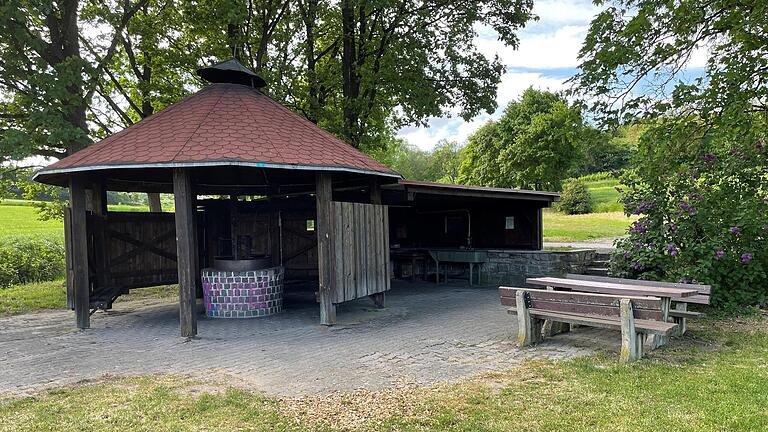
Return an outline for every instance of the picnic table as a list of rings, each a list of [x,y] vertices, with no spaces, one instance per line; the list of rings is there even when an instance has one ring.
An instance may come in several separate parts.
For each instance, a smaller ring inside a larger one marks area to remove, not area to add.
[[[553,290],[568,290],[601,294],[655,297],[661,299],[661,308],[663,320],[668,322],[672,300],[696,296],[700,293],[695,289],[666,287],[662,286],[636,285],[628,283],[605,282],[569,279],[553,277],[541,277],[539,278],[529,278],[525,281],[531,285],[543,286]],[[651,343],[653,348],[663,345],[667,342],[667,336],[655,336]]]

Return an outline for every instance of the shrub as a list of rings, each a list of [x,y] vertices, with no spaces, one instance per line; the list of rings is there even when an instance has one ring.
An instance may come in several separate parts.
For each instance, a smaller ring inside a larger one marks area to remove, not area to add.
[[[764,304],[768,298],[768,162],[768,151],[760,140],[704,150],[692,161],[681,165],[676,169],[659,169],[655,177],[648,175],[651,169],[647,168],[629,174],[622,180],[627,187],[622,197],[626,213],[641,216],[628,230],[628,236],[618,241],[611,265],[614,276],[709,284],[713,286],[712,303],[717,306],[736,309],[743,306]]]
[[[53,239],[29,236],[30,237],[15,237],[3,238],[0,247],[0,288],[26,283],[52,280],[63,276],[65,269],[65,255],[63,243],[60,239]]]
[[[584,214],[592,212],[592,200],[589,191],[584,183],[579,180],[574,180],[567,183],[565,186],[558,204],[558,209],[565,214]]]

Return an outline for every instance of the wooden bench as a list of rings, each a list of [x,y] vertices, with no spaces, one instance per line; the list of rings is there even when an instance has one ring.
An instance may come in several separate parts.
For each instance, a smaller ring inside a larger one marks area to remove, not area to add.
[[[688,304],[710,305],[711,286],[700,284],[689,284],[640,280],[588,275],[574,274],[569,273],[565,277],[569,279],[588,281],[607,282],[623,283],[635,285],[649,286],[671,288],[684,288],[696,289],[699,295],[676,299],[673,299],[673,309],[669,311],[669,316],[679,325],[678,332],[681,335],[687,331],[687,318],[697,318],[703,316],[701,312],[688,311]]]
[[[518,341],[521,347],[537,343],[543,338],[559,331],[568,331],[568,327],[545,331],[545,321],[561,323],[567,325],[576,324],[580,325],[621,330],[622,339],[620,360],[624,362],[639,360],[643,354],[643,346],[648,335],[668,336],[677,329],[677,324],[663,321],[660,298],[624,296],[508,287],[501,286],[499,290],[502,305],[509,307],[508,313],[517,314],[518,320]]]

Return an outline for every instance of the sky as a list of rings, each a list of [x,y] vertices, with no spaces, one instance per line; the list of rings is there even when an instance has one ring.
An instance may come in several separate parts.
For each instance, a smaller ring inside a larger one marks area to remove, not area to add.
[[[578,54],[592,19],[601,9],[588,0],[535,0],[534,12],[540,19],[535,22],[529,22],[523,30],[519,32],[520,46],[516,51],[504,45],[491,29],[480,29],[476,43],[480,51],[491,59],[496,53],[507,68],[497,91],[497,110],[492,114],[483,113],[467,122],[459,117],[430,118],[426,127],[405,127],[398,132],[398,136],[421,149],[430,150],[442,139],[464,143],[468,137],[488,120],[498,118],[507,104],[516,99],[529,87],[545,90],[557,91],[566,88],[565,81],[576,73],[578,64]]]

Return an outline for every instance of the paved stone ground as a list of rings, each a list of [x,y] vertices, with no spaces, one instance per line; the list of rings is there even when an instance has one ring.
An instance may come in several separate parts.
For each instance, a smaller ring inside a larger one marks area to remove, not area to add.
[[[544,242],[544,248],[558,248],[569,247],[575,249],[594,249],[602,253],[609,253],[615,250],[614,241],[621,237],[610,238],[606,238],[596,239],[589,241],[559,242]]]
[[[66,311],[45,312],[0,319],[0,394],[19,394],[106,375],[126,375],[156,373],[188,374],[195,377],[215,379],[277,395],[299,395],[366,388],[375,390],[397,384],[427,385],[439,381],[451,381],[491,370],[508,368],[526,358],[563,358],[589,354],[599,349],[618,350],[619,334],[584,328],[552,338],[535,348],[517,349],[514,343],[516,324],[499,303],[496,287],[473,288],[427,284],[396,283],[388,297],[388,308],[377,311],[366,298],[338,307],[338,326],[320,327],[318,309],[308,296],[287,298],[287,311],[277,316],[246,320],[223,320],[203,319],[199,321],[199,338],[188,340],[178,337],[178,306],[168,302],[143,303],[137,302],[117,303],[113,311],[92,316],[92,329],[84,331],[73,330],[73,313]]]

